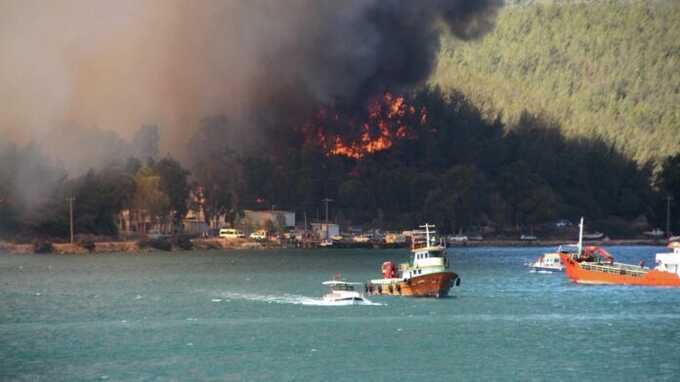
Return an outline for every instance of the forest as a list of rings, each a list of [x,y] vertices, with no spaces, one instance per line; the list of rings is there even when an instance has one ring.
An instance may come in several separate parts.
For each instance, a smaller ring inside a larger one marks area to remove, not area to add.
[[[492,120],[498,117],[509,126],[515,126],[525,110],[535,115],[547,116],[559,123],[562,132],[568,137],[601,138],[641,164],[654,160],[657,168],[665,157],[680,152],[680,136],[677,132],[680,122],[680,73],[677,69],[680,64],[680,2],[667,0],[637,0],[627,1],[605,0],[601,1],[567,1],[543,2],[515,1],[501,10],[494,30],[478,40],[464,41],[452,38],[444,38],[437,68],[429,81],[446,89],[458,89],[467,95],[483,112],[486,118]]]
[[[673,1],[534,2],[517,0],[500,10],[494,29],[479,39],[464,40],[443,36],[437,65],[427,84],[408,89],[389,89],[357,106],[330,102],[309,115],[273,121],[253,128],[257,135],[244,137],[236,122],[221,114],[203,117],[186,145],[188,154],[160,157],[158,128],[143,126],[129,147],[120,139],[99,140],[92,130],[83,130],[79,135],[92,134],[90,150],[107,151],[114,161],[88,162],[85,149],[70,162],[91,168],[70,174],[50,157],[57,154],[35,144],[22,146],[0,141],[0,237],[66,237],[68,230],[67,198],[75,197],[77,232],[83,234],[116,235],[116,215],[125,208],[144,212],[159,222],[178,222],[189,208],[201,208],[208,222],[225,215],[227,222],[236,222],[244,209],[286,209],[317,219],[322,217],[322,199],[331,197],[331,218],[338,223],[388,229],[410,228],[426,221],[437,224],[445,232],[468,232],[482,226],[515,232],[560,219],[576,220],[584,215],[593,228],[615,236],[635,235],[631,221],[648,221],[648,227],[665,227],[667,199],[671,197],[672,231],[680,232],[680,102],[680,4]]]
[[[173,158],[128,158],[71,178],[30,147],[7,145],[0,150],[0,230],[8,237],[24,234],[66,237],[68,230],[67,197],[76,197],[76,225],[79,234],[116,235],[115,215],[124,208],[144,211],[159,222],[182,218],[198,194],[207,219],[226,214],[233,223],[244,209],[288,209],[320,218],[321,199],[332,198],[332,219],[340,223],[387,229],[408,228],[429,220],[448,232],[468,231],[480,226],[520,229],[562,218],[586,217],[594,226],[621,235],[631,234],[628,223],[643,215],[662,227],[665,195],[680,191],[680,156],[667,157],[658,176],[652,177],[652,168],[642,166],[602,139],[565,138],[558,122],[524,112],[515,126],[507,126],[498,119],[489,123],[478,108],[461,93],[427,87],[402,96],[400,109],[426,111],[426,116],[394,115],[386,97],[380,107],[362,110],[369,139],[390,138],[389,145],[372,150],[370,145],[360,146],[362,156],[345,156],[318,134],[348,134],[347,142],[357,139],[342,126],[326,126],[315,120],[313,136],[308,125],[289,131],[287,140],[271,136],[266,141],[271,149],[264,151],[261,146],[242,149],[236,142],[219,138],[230,135],[231,124],[225,116],[205,117],[189,144],[194,154],[185,166]],[[30,164],[31,179],[22,178],[16,168]],[[30,196],[36,190],[50,191]],[[399,129],[405,133],[388,135]]]

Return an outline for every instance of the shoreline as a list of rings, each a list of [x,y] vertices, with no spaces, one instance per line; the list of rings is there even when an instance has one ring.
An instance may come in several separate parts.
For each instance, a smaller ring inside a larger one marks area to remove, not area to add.
[[[181,248],[175,244],[167,249],[154,248],[148,245],[141,245],[139,241],[97,241],[88,249],[84,243],[52,243],[50,252],[36,252],[36,244],[22,244],[0,241],[0,253],[11,254],[81,255],[104,253],[126,253],[141,254],[153,252],[181,252],[197,250],[256,250],[299,248],[312,249],[384,249],[409,248],[406,244],[400,245],[388,244],[341,242],[330,248],[320,247],[316,242],[294,245],[289,245],[273,242],[260,242],[243,239],[230,240],[218,238],[211,238],[207,239],[191,239],[191,248]],[[491,240],[455,242],[447,243],[448,248],[483,247],[556,247],[567,244],[572,244],[572,242],[561,240],[537,240],[533,241],[490,239]],[[584,245],[611,246],[663,246],[667,244],[666,240],[646,239],[622,239],[620,240],[594,241],[585,242]]]

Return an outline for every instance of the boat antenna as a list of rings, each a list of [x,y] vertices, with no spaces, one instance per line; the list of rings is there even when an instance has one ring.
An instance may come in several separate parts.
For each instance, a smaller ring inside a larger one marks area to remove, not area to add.
[[[579,225],[579,234],[578,251],[578,255],[580,256],[582,252],[583,242],[583,235],[584,219],[585,218],[581,217]]]

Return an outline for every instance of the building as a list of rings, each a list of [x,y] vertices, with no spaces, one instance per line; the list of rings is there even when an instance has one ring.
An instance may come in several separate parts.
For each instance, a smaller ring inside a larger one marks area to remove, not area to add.
[[[314,234],[320,238],[324,239],[326,238],[330,238],[334,236],[340,235],[340,228],[338,224],[332,223],[311,223],[311,227]]]
[[[280,210],[264,210],[260,211],[250,210],[244,210],[244,216],[241,224],[255,228],[265,228],[269,221],[277,228],[285,229],[294,228],[296,223],[295,212]]]
[[[167,234],[176,232],[178,228],[173,224],[171,216],[168,216],[164,219],[160,219],[152,217],[143,210],[136,210],[124,209],[118,214],[116,222],[117,224],[118,232],[123,235],[137,235],[160,234]]]
[[[187,214],[182,220],[183,228],[184,233],[193,234],[207,234],[210,232],[210,228],[209,224],[205,222],[204,214],[200,211],[195,211],[190,209]]]

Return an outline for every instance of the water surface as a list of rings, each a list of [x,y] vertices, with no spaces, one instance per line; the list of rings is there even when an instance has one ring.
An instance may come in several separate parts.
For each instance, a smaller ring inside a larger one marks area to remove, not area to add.
[[[319,300],[325,289],[320,283],[338,273],[355,282],[377,277],[380,264],[387,259],[406,261],[408,250],[322,250],[220,251],[144,254],[105,254],[78,256],[0,255],[0,380],[174,380],[275,381],[484,380],[556,380],[565,381],[680,380],[680,289],[574,285],[562,274],[530,274],[523,265],[551,248],[450,248],[450,262],[462,278],[462,285],[448,298],[438,300],[372,296],[375,306],[330,306]],[[609,247],[619,261],[653,263],[654,253],[665,250],[657,247]]]

